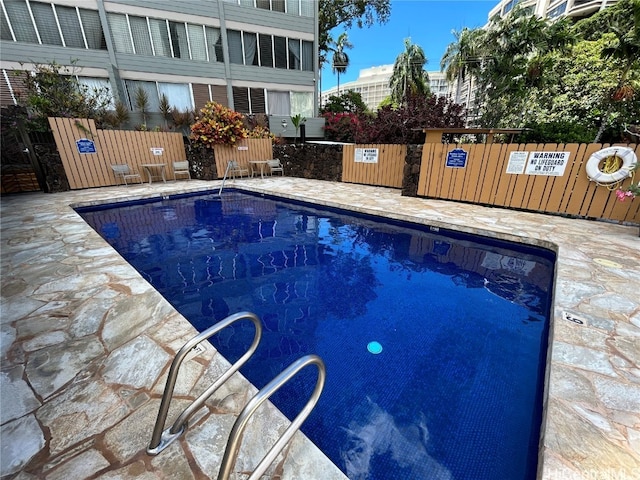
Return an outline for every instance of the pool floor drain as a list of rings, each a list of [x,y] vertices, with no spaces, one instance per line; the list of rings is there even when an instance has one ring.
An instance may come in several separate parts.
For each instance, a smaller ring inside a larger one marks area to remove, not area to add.
[[[370,353],[375,354],[379,354],[381,353],[383,349],[380,343],[375,341],[372,341],[367,345],[367,349]]]

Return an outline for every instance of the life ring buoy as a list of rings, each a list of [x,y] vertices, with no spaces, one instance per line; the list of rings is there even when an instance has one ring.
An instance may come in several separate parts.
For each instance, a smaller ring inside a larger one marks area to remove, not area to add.
[[[615,146],[602,149],[592,154],[586,164],[586,173],[590,180],[602,184],[610,184],[622,181],[631,175],[631,170],[636,166],[637,158],[633,149],[626,147]],[[621,159],[622,164],[618,170],[614,172],[605,172],[600,169],[601,162],[605,159],[614,156]]]

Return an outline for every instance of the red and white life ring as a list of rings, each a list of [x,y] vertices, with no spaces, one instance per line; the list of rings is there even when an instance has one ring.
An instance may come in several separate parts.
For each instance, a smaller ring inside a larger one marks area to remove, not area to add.
[[[610,184],[619,182],[630,176],[637,162],[637,158],[633,149],[627,147],[615,146],[611,146],[598,151],[591,155],[586,165],[586,173],[590,180],[602,184]],[[622,164],[619,169],[613,172],[605,172],[600,169],[601,162],[608,157],[617,157],[622,160]]]

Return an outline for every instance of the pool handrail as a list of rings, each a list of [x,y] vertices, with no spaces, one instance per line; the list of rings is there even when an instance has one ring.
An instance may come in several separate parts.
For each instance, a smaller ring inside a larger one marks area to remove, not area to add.
[[[326,376],[326,368],[321,358],[313,353],[300,358],[291,364],[257,393],[244,408],[236,420],[232,428],[223,457],[218,476],[218,480],[228,480],[240,449],[243,434],[250,418],[263,403],[301,370],[312,363],[318,367],[318,375],[315,387],[309,399],[302,410],[258,464],[255,469],[248,478],[248,480],[257,480],[269,467],[309,415],[315,406],[322,392]]]
[[[187,341],[177,353],[171,365],[150,443],[146,450],[149,455],[157,455],[183,434],[187,427],[190,418],[223,383],[227,380],[248,361],[257,348],[261,338],[262,328],[259,318],[251,312],[240,312],[229,316]],[[165,422],[173,395],[179,369],[187,354],[203,341],[236,322],[247,318],[254,323],[255,329],[254,338],[251,345],[245,354],[241,357],[208,388],[187,407],[181,413],[170,428],[164,429]]]

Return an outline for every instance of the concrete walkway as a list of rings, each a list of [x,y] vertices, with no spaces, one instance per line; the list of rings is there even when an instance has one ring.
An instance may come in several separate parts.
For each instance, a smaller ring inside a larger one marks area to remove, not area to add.
[[[232,421],[255,390],[242,376],[236,375],[208,402],[181,440],[155,458],[145,454],[171,357],[194,332],[193,327],[69,207],[220,187],[218,182],[184,181],[163,184],[102,188],[55,194],[23,194],[1,198],[1,448],[1,477],[27,479],[97,478],[114,479],[215,478]],[[406,220],[554,248],[558,253],[557,269],[539,476],[545,480],[640,479],[640,243],[638,228],[448,202],[402,197],[399,190],[280,177],[234,181],[236,187]],[[271,478],[332,480],[346,477],[300,432],[268,473]],[[252,469],[288,422],[272,406],[252,425],[236,465],[237,473]],[[176,408],[195,396],[229,364],[210,347],[189,359],[176,390],[179,400]],[[247,478],[241,472],[232,478]]]

